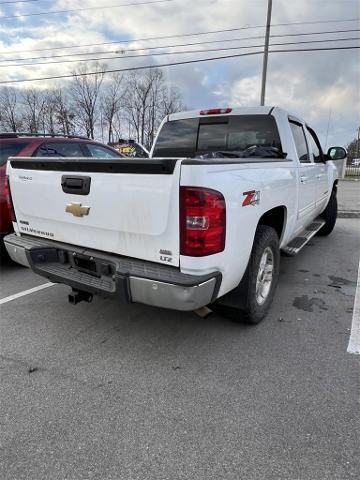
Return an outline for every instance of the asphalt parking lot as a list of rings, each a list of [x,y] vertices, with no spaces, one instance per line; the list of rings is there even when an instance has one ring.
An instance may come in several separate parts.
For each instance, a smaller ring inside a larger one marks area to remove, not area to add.
[[[296,258],[281,258],[281,277],[274,304],[267,319],[255,328],[238,325],[216,315],[203,319],[192,313],[181,313],[137,305],[119,305],[109,300],[95,299],[92,304],[82,303],[74,307],[67,303],[68,287],[56,285],[1,304],[0,337],[1,360],[0,406],[0,476],[1,480],[166,479],[226,479],[343,480],[357,478],[360,470],[359,447],[359,356],[347,353],[353,311],[359,254],[359,219],[339,219],[335,230],[329,238],[316,237]],[[21,266],[7,262],[2,265],[1,299],[47,282]]]

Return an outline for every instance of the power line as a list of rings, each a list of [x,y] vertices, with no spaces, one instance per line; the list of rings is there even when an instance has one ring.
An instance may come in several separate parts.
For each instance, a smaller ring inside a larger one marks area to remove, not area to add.
[[[261,48],[262,44],[258,45],[242,46],[207,49],[189,50],[173,52],[161,52],[146,54],[119,56],[119,55],[107,57],[101,57],[72,60],[62,60],[46,62],[12,64],[0,65],[0,68],[10,67],[18,67],[44,65],[72,63],[87,62],[107,60],[124,60],[136,58],[141,58],[155,56],[174,55],[178,55],[194,53],[201,53],[221,51],[240,50],[254,48]],[[331,42],[360,40],[360,37],[352,37],[348,38],[328,39],[318,40],[277,43],[271,43],[270,46],[280,46],[304,44],[322,43]],[[159,47],[162,48],[171,48],[171,45],[167,47]]]
[[[95,75],[109,73],[115,73],[141,70],[155,68],[161,68],[173,66],[208,62],[212,61],[258,55],[263,54],[263,50],[259,51],[221,56],[202,58],[204,59],[189,60],[176,62],[172,62],[160,64],[150,64],[141,66],[116,69],[99,71],[56,76],[12,80],[4,81],[0,81],[0,84],[28,83],[29,82],[70,78]],[[293,49],[271,50],[268,53],[308,52],[317,51],[355,50],[360,48],[360,46],[349,46],[347,47],[323,47],[311,48]]]
[[[236,41],[253,40],[261,39],[264,37],[262,36],[256,36],[237,38],[227,39],[211,40],[198,42],[184,43],[172,45],[150,47],[134,49],[127,49],[123,51],[134,51],[151,50],[163,48],[177,47],[197,45],[219,43],[224,43]],[[116,51],[111,51],[106,51],[82,52],[57,55],[53,55],[33,57],[18,58],[6,59],[0,60],[8,62],[32,60],[47,59],[79,56],[114,53],[119,53]],[[359,32],[360,29],[349,29],[345,30],[339,30],[316,32],[295,33],[270,35],[271,38],[277,38],[303,36],[319,35],[341,33]],[[142,41],[138,39],[134,40],[130,40],[115,42],[107,42],[95,44],[83,45],[84,46],[98,46],[110,44],[118,44]],[[40,49],[36,50],[18,51],[15,53],[38,51],[43,51]],[[54,47],[54,49],[76,48],[75,47]],[[3,56],[5,54],[9,55],[16,52],[0,52]],[[181,35],[175,35],[173,36],[167,36],[163,38],[175,38]],[[193,35],[203,35],[207,32],[202,32],[204,33],[190,34]],[[188,34],[183,35],[187,36]]]
[[[247,29],[250,27],[239,27],[241,28],[226,29],[220,30],[216,30],[204,32],[190,33],[174,35],[169,35],[153,37],[149,37],[133,39],[128,39],[115,41],[87,44],[66,46],[52,47],[39,49],[17,50],[10,52],[0,52],[3,55],[7,55],[17,53],[24,53],[42,51],[61,50],[73,48],[81,48],[86,47],[107,45],[116,44],[131,43],[143,41],[156,40],[175,38],[204,35],[219,33],[225,33]],[[257,38],[263,38],[262,37],[255,37]]]
[[[16,15],[1,17],[1,20],[8,20],[27,17],[40,16],[68,13],[73,13],[77,12],[104,9],[125,7],[126,6],[132,6],[154,4],[172,2],[176,0],[149,0],[147,1],[143,1],[136,3],[128,3],[117,5],[108,5],[96,7],[84,7],[80,8],[63,10],[53,11],[41,12],[26,14]]]
[[[175,44],[170,45],[147,47],[139,48],[135,49],[131,49],[121,50],[121,52],[131,52],[149,50],[155,50],[165,48],[170,48],[200,45],[218,43],[224,42],[225,43],[235,41],[251,40],[255,40],[262,39],[264,36],[254,36],[250,37],[247,37],[231,39],[219,40],[214,40],[206,41]],[[23,61],[30,60],[47,59],[79,56],[103,54],[114,53],[120,53],[119,50],[110,50],[106,51],[97,51],[91,52],[73,53],[58,55],[43,56],[33,57],[17,58],[13,59],[1,59],[0,62],[6,62]],[[355,30],[360,32],[360,29]]]
[[[246,37],[229,39],[219,40],[215,40],[198,42],[194,42],[159,46],[149,47],[145,47],[134,49],[127,49],[120,52],[118,50],[98,51],[90,52],[74,53],[59,55],[46,56],[30,57],[10,59],[6,59],[0,60],[0,62],[6,62],[23,61],[34,60],[70,57],[81,56],[95,55],[99,54],[120,53],[124,54],[127,52],[134,52],[148,50],[154,50],[166,48],[173,48],[200,45],[219,43],[225,43],[237,41],[251,40],[258,39],[262,39],[264,36],[254,36],[252,37]],[[297,36],[290,34],[288,35],[274,35],[273,38],[278,37],[293,36]],[[351,32],[359,32],[360,29],[355,29]],[[333,41],[337,39],[329,39],[329,41]]]
[[[9,5],[21,3],[28,3],[32,2],[45,1],[43,0],[17,0],[13,1],[4,1],[0,2],[0,5],[4,5],[7,4]],[[44,0],[46,1],[48,0]]]
[[[12,52],[0,52],[3,56],[5,54],[7,55],[17,53],[24,53],[42,51],[61,50],[73,48],[77,48],[106,45],[115,44],[128,43],[175,38],[204,35],[222,33],[227,33],[249,29],[266,27],[264,24],[259,26],[248,26],[235,28],[216,30],[201,32],[158,36],[133,39],[129,39],[114,41],[88,44],[53,47],[38,49],[16,50]],[[358,31],[356,30],[338,30],[334,31],[316,32],[300,33],[286,34],[282,36],[312,35],[316,35],[320,33],[343,33],[349,31]],[[345,19],[341,20],[325,20],[324,23],[329,23],[358,21],[359,19]],[[294,22],[296,23],[278,24],[273,24],[272,27],[292,25],[307,24],[307,22]],[[276,35],[279,37],[283,35]],[[321,23],[320,21],[316,23]],[[270,36],[275,37],[275,35]]]

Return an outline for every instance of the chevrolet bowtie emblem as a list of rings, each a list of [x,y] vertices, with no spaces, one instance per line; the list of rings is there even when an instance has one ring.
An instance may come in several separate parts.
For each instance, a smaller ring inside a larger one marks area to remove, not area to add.
[[[89,214],[90,208],[91,207],[84,206],[83,207],[81,203],[71,202],[72,203],[66,205],[65,211],[77,217],[82,217]]]

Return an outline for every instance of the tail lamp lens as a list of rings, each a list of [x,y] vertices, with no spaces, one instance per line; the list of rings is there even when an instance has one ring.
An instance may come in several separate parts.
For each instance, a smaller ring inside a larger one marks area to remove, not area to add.
[[[5,199],[10,216],[10,218],[12,222],[16,222],[16,218],[13,204],[11,194],[10,185],[8,176],[5,176],[4,187],[4,193]]]
[[[180,188],[180,254],[182,255],[198,257],[205,256],[221,252],[225,247],[226,225],[226,209],[225,200],[222,194],[215,190],[199,187],[188,187],[184,186]]]

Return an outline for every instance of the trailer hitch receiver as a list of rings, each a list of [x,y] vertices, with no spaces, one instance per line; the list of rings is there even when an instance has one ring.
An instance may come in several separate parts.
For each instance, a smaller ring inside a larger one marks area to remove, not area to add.
[[[68,296],[69,303],[73,305],[75,305],[82,301],[85,301],[89,303],[91,302],[93,298],[93,294],[88,292],[83,291],[74,289],[72,289],[72,291]]]

